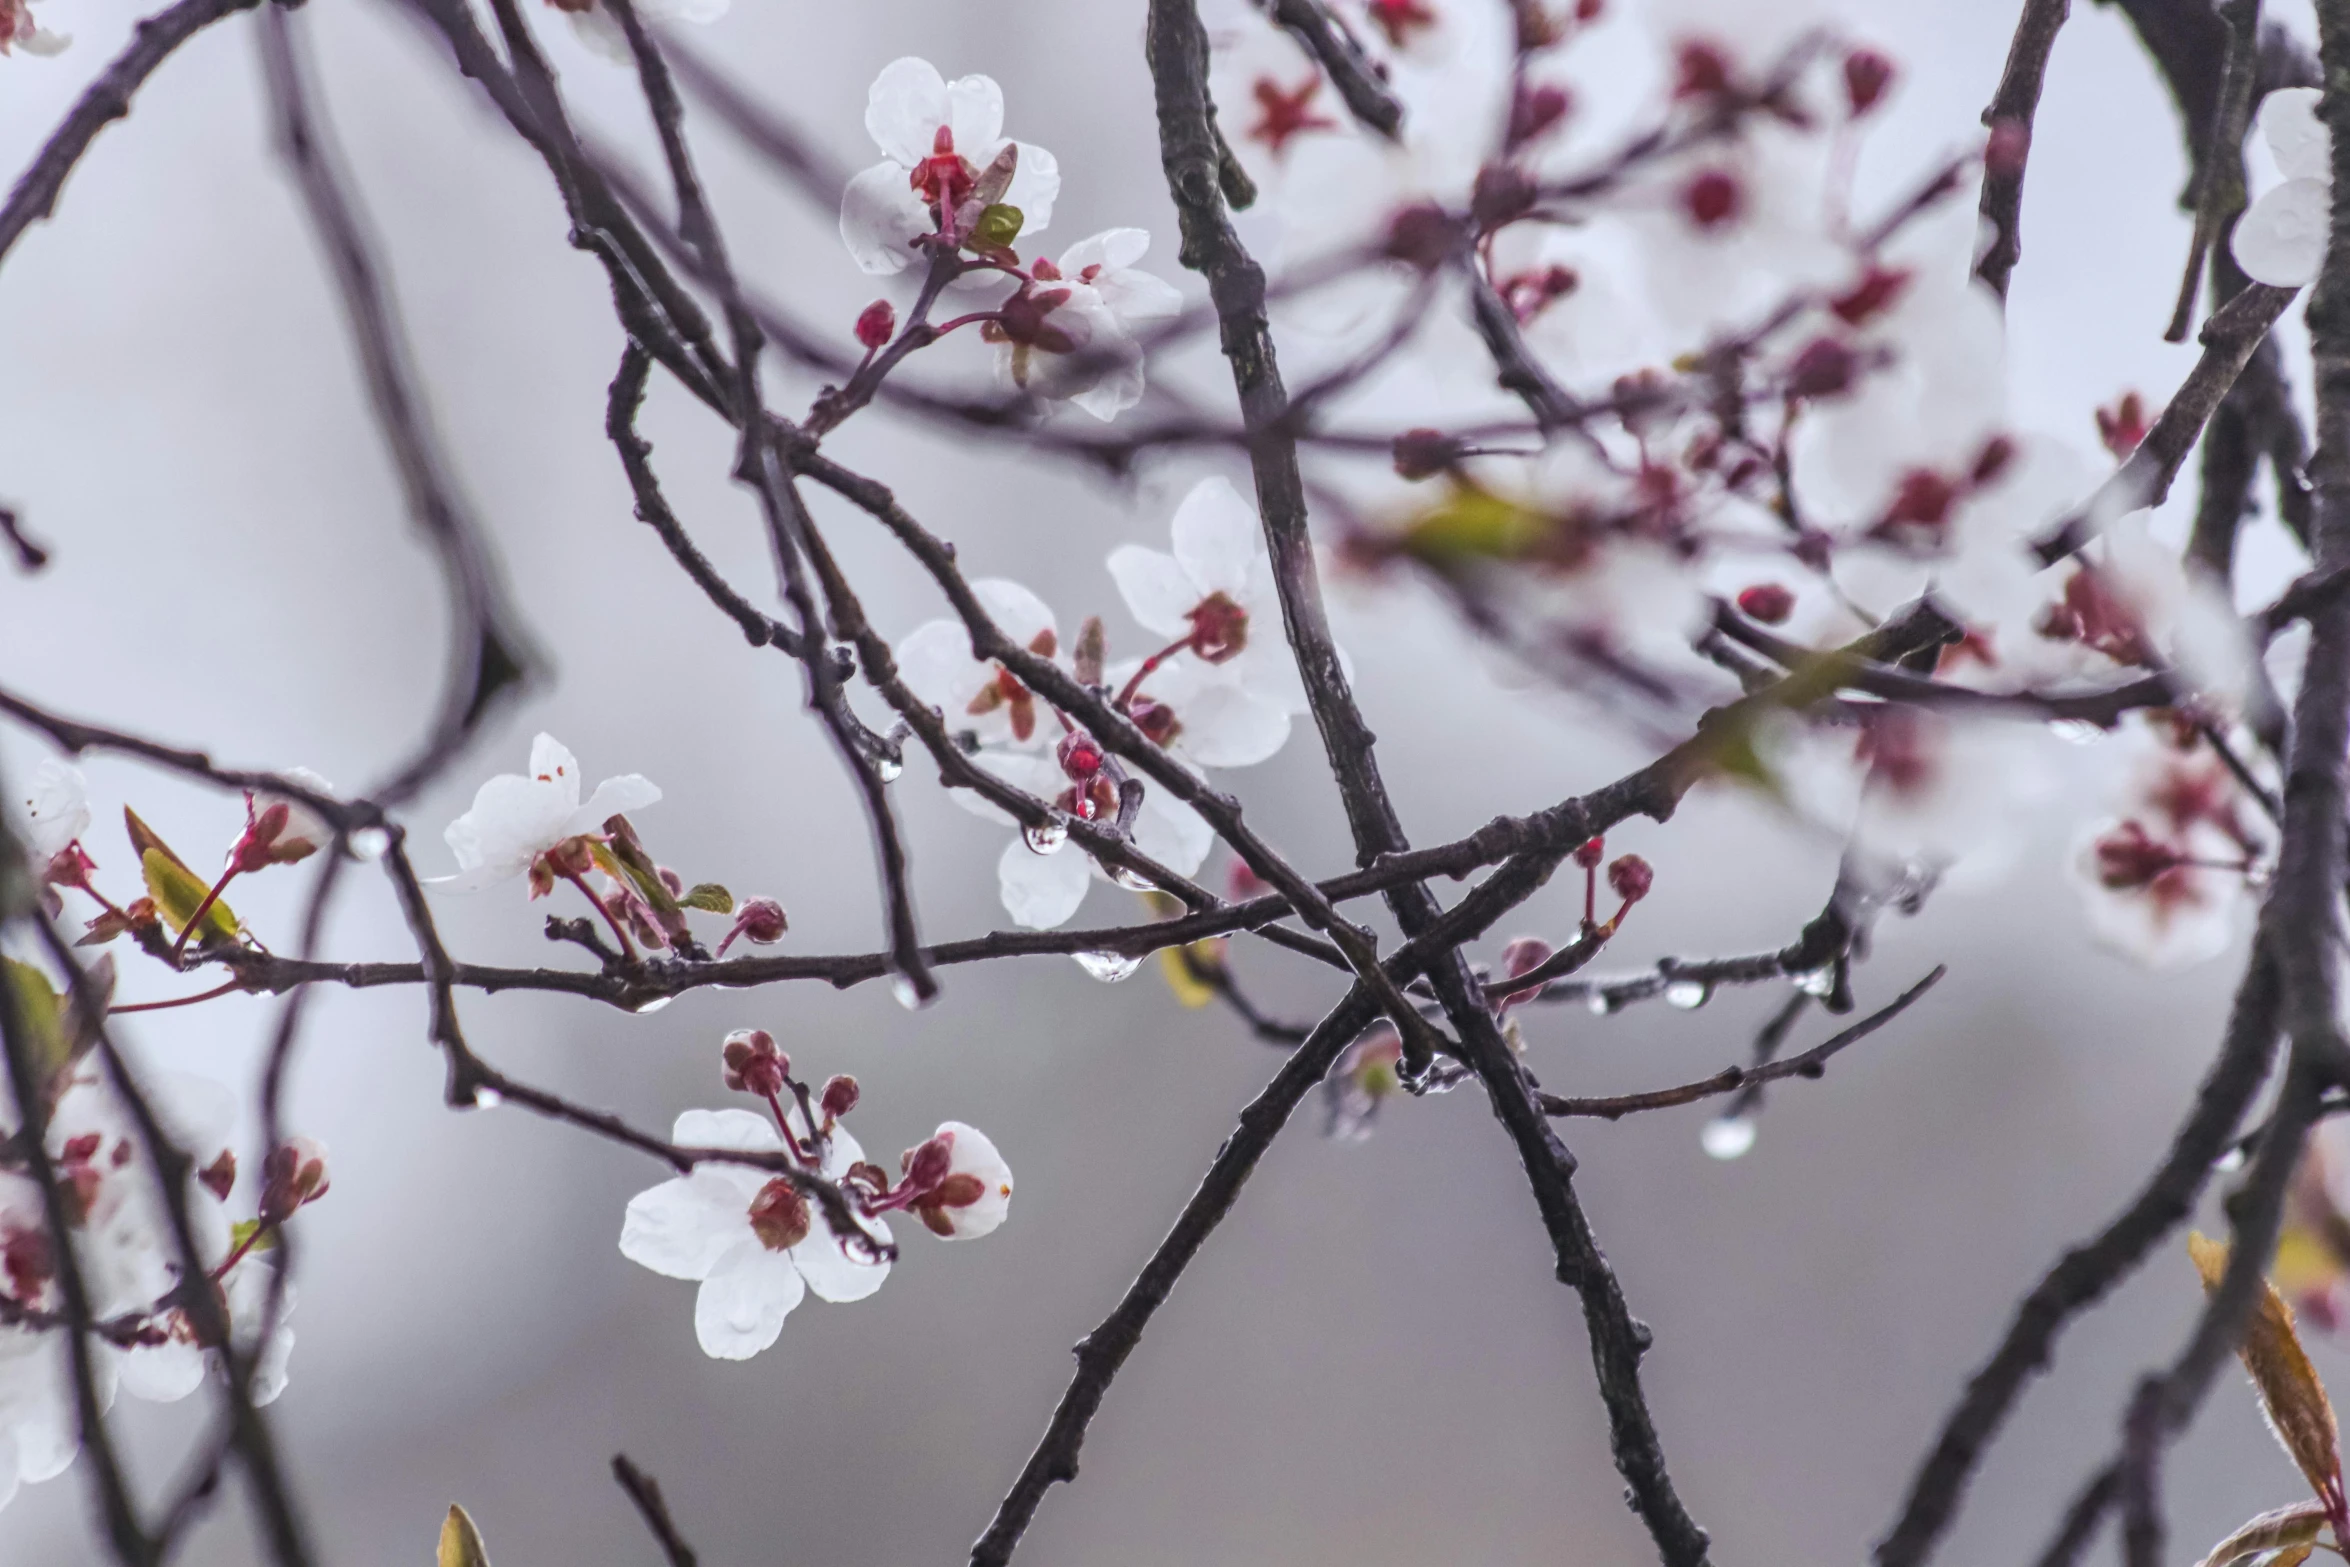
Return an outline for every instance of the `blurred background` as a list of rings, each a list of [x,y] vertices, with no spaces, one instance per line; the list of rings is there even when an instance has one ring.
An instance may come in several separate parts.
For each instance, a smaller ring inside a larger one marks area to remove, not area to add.
[[[715,1052],[725,1029],[768,1026],[807,1072],[863,1079],[856,1131],[883,1158],[951,1116],[988,1129],[1019,1175],[1012,1221],[984,1247],[909,1244],[889,1288],[854,1309],[809,1301],[756,1361],[712,1363],[694,1345],[691,1287],[627,1264],[614,1247],[624,1201],[663,1174],[646,1160],[511,1111],[447,1112],[418,992],[322,993],[297,1070],[293,1122],[331,1147],[333,1195],[307,1214],[291,1390],[273,1412],[329,1562],[423,1562],[450,1500],[474,1512],[500,1565],[654,1560],[605,1463],[623,1449],[659,1477],[705,1562],[955,1562],[1042,1431],[1080,1337],[1116,1299],[1277,1057],[1218,1011],[1183,1011],[1150,967],[1116,988],[1049,958],[946,973],[941,1004],[908,1014],[879,986],[695,994],[646,1017],[536,996],[464,997],[469,1034],[496,1064],[652,1127],[723,1098]],[[1676,1480],[1727,1563],[1858,1561],[1887,1522],[1938,1419],[2038,1272],[2127,1198],[2172,1131],[2214,1042],[2237,959],[2150,977],[2089,946],[2060,863],[2077,821],[2053,810],[2009,880],[1886,926],[1858,985],[1871,1006],[1944,961],[1951,978],[1901,1024],[1770,1100],[1753,1153],[1726,1165],[1700,1153],[1701,1109],[1567,1127],[1593,1223],[1657,1344],[1645,1372]],[[8,262],[0,295],[0,495],[57,554],[42,576],[0,575],[0,672],[62,710],[363,788],[401,752],[438,690],[442,605],[362,401],[337,307],[265,135],[250,18],[207,33],[159,75]],[[1640,1562],[1650,1549],[1619,1497],[1575,1298],[1559,1286],[1516,1159],[1474,1091],[1391,1109],[1367,1145],[1331,1144],[1301,1116],[1152,1327],[1023,1548],[1031,1564]],[[879,928],[861,818],[782,657],[747,652],[636,523],[601,421],[620,342],[597,267],[571,249],[545,173],[386,4],[307,6],[327,100],[378,230],[444,435],[557,673],[411,813],[426,874],[447,870],[438,829],[546,727],[597,776],[641,770],[668,793],[637,821],[664,863],[789,905],[791,951],[866,950]],[[2059,41],[2039,122],[2009,332],[2018,417],[2087,444],[2090,408],[2134,387],[2160,401],[2190,358],[2158,341],[2185,248],[2178,129],[2152,70],[2116,12],[2083,5]],[[860,166],[865,84],[902,52],[1004,83],[1012,133],[1060,153],[1059,238],[1141,222],[1175,276],[1140,49],[1141,0],[882,0],[861,7],[741,0],[697,41]],[[1340,589],[1339,621],[1409,829],[1429,843],[1608,780],[1641,756],[1571,703],[1502,681],[1430,604]],[[1203,460],[1167,463],[1123,487],[1010,446],[952,444],[868,417],[838,445],[961,545],[972,571],[1022,577],[1074,622],[1120,609],[1100,560],[1119,541],[1155,542]],[[2183,1252],[2169,1250],[2071,1334],[1981,1476],[1946,1561],[2007,1561],[2038,1546],[2063,1499],[2110,1446],[2129,1379],[2178,1342],[2199,1298]],[[1779,946],[1821,905],[1835,852],[1734,795],[1701,792],[1668,831],[1637,823],[1614,840],[1655,862],[1658,886],[1600,968]],[[1908,0],[1859,9],[1907,72],[1866,172],[1885,183],[1969,136],[2005,55],[2014,6]],[[1590,1094],[1679,1082],[1740,1059],[1779,992],[1596,1018],[1575,1007],[1529,1014],[1530,1060],[1550,1088]],[[699,141],[736,256],[810,320],[846,325],[872,292],[814,213],[707,126]],[[2231,1378],[2167,1470],[2183,1552],[2299,1485]],[[676,507],[736,582],[765,582],[765,556],[722,429],[661,386],[645,420]],[[998,832],[951,806],[919,764],[897,785],[933,939],[994,927]],[[19,169],[132,24],[125,0],[42,0],[41,21],[77,39],[63,59],[0,61],[0,169]],[[135,874],[112,820],[128,801],[199,864],[234,835],[240,805],[103,758],[89,761],[103,877]],[[1275,762],[1232,780],[1273,840],[1325,875],[1349,863],[1333,793],[1305,732]],[[248,1085],[270,1007],[242,998],[139,1021],[141,1056]],[[0,1513],[5,1567],[98,1561],[78,1469]],[[452,946],[477,961],[559,964],[518,884],[441,905]],[[824,514],[880,625],[900,633],[940,608],[875,531],[835,506]],[[644,152],[631,79],[552,26],[549,42],[581,111]],[[1246,945],[1235,964],[1268,1007],[1308,1020],[1336,995],[1328,974]],[[408,954],[389,893],[356,874],[332,927],[336,956]],[[124,1409],[139,1475],[159,1486],[198,1425],[197,1402]],[[198,1565],[254,1560],[242,1502],[226,1498],[185,1554]],[[239,912],[290,943],[297,875],[240,887]],[[1570,932],[1577,890],[1561,883],[1496,935]],[[17,778],[45,753],[9,731],[0,758]],[[1081,919],[1129,918],[1130,899],[1098,887]],[[777,372],[777,406],[805,404],[807,378]],[[169,993],[134,967],[125,1000]]]

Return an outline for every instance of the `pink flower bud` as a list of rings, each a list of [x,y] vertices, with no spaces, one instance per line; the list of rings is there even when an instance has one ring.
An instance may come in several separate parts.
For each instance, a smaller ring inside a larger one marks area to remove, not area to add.
[[[746,939],[756,944],[767,945],[780,941],[788,928],[787,912],[777,900],[766,897],[756,897],[747,900],[737,909],[733,925],[717,947],[717,956],[722,957],[737,939]]]
[[[1881,101],[1895,76],[1895,67],[1887,57],[1876,51],[1863,48],[1849,52],[1843,63],[1843,74],[1851,113],[1856,118],[1866,115]]]
[[[1682,205],[1691,222],[1702,231],[1710,231],[1735,221],[1742,212],[1744,204],[1743,188],[1734,176],[1724,170],[1710,169],[1696,174],[1682,190]]]
[[[329,1188],[324,1149],[311,1139],[295,1137],[271,1152],[265,1161],[258,1215],[264,1227],[285,1223],[299,1208],[325,1195]]]
[[[1906,288],[1912,276],[1908,270],[1871,266],[1854,286],[1830,301],[1830,310],[1847,325],[1858,326],[1876,317],[1892,305]]]
[[[2113,407],[2095,409],[2095,418],[2101,441],[2116,460],[2128,458],[2143,441],[2151,424],[2144,400],[2138,392],[2127,392]]]
[[[1489,232],[1514,221],[1532,208],[1538,189],[1530,176],[1512,164],[1488,165],[1479,171],[1472,186],[1471,218],[1481,231]]]
[[[1790,397],[1811,398],[1834,396],[1849,389],[1857,371],[1857,360],[1853,350],[1832,336],[1821,336],[1806,345],[1789,365],[1784,389]]]
[[[1654,873],[1647,861],[1635,854],[1627,854],[1610,864],[1607,871],[1607,880],[1612,891],[1627,905],[1634,903],[1645,897],[1653,885]]]
[[[728,1035],[722,1047],[723,1081],[729,1089],[769,1099],[779,1094],[786,1085],[790,1068],[789,1058],[778,1050],[772,1036],[765,1030],[736,1030]]]
[[[1791,590],[1778,583],[1759,583],[1741,590],[1736,597],[1736,603],[1742,613],[1762,624],[1775,625],[1783,623],[1792,612],[1795,600]]]
[[[901,1166],[904,1186],[915,1191],[926,1192],[936,1187],[948,1174],[952,1163],[952,1144],[948,1138],[935,1137],[901,1155]]]
[[[860,344],[868,350],[878,350],[888,344],[895,332],[896,318],[894,306],[885,298],[873,302],[863,309],[856,319],[855,334]]]
[[[785,1251],[805,1240],[813,1228],[813,1215],[809,1204],[788,1179],[779,1177],[766,1183],[753,1198],[749,1210],[749,1222],[754,1234],[765,1248],[772,1251]]]
[[[839,1119],[854,1109],[860,1098],[860,1086],[853,1076],[839,1074],[828,1079],[821,1090],[820,1107],[828,1119]]]
[[[1557,126],[1567,115],[1571,107],[1570,95],[1558,86],[1545,84],[1520,93],[1513,106],[1509,129],[1509,139],[1513,147],[1534,140]]]
[[[1572,857],[1577,866],[1587,871],[1597,869],[1604,856],[1604,837],[1593,837],[1574,849]]]
[[[1081,731],[1073,731],[1063,737],[1057,748],[1057,759],[1066,776],[1079,783],[1088,782],[1103,769],[1104,753],[1092,736]]]

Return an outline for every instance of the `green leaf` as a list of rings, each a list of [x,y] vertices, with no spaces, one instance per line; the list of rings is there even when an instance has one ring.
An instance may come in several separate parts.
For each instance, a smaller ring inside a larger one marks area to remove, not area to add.
[[[1551,518],[1521,503],[1466,485],[1456,485],[1440,502],[1419,516],[1403,533],[1402,550],[1440,569],[1482,559],[1519,559],[1534,553],[1553,532]]]
[[[51,1081],[71,1064],[72,1055],[66,1038],[64,1001],[42,970],[16,959],[0,958],[0,975],[4,975],[11,1003],[33,1043],[35,1062],[44,1080]]]
[[[211,885],[196,874],[129,807],[125,808],[126,824],[133,847],[139,853],[145,881],[158,913],[176,936],[184,928],[209,891]],[[199,936],[202,940],[233,940],[241,926],[225,902],[216,900],[205,914]]]
[[[237,1221],[232,1227],[231,1251],[244,1247],[248,1241],[252,1241],[251,1252],[261,1252],[273,1249],[278,1244],[274,1230],[264,1233],[259,1218]]]
[[[439,1538],[437,1567],[490,1567],[485,1545],[477,1528],[461,1505],[451,1504]]]
[[[681,907],[724,915],[734,912],[734,900],[727,887],[713,882],[707,882],[694,885],[677,901]]]
[[[999,202],[983,208],[966,241],[971,249],[982,252],[1009,249],[1019,236],[1024,223],[1024,215],[1019,208]]]
[[[687,937],[690,933],[677,899],[659,873],[659,868],[644,848],[624,815],[615,815],[605,821],[606,844],[598,846],[598,863],[627,881],[650,907],[656,923],[672,943]]]

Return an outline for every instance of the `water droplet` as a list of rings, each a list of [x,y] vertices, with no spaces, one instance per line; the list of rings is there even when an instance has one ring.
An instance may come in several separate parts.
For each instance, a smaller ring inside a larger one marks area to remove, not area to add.
[[[351,854],[359,860],[372,863],[380,859],[388,849],[391,835],[384,828],[376,826],[360,827],[351,834],[348,841]]]
[[[2107,731],[2093,722],[2077,719],[2051,721],[2048,728],[2059,739],[2075,745],[2087,745],[2095,743],[2106,735]]]
[[[1795,978],[1796,987],[1805,994],[1815,997],[1826,997],[1834,991],[1836,977],[1834,965],[1830,964],[1817,969],[1797,974]]]
[[[485,1086],[481,1086],[474,1089],[474,1106],[479,1109],[492,1109],[500,1106],[504,1103],[503,1096],[496,1089]]]
[[[1602,1017],[1611,1015],[1617,1008],[1617,1003],[1609,993],[1602,989],[1595,989],[1590,994],[1587,1001],[1588,1008],[1594,1015]]]
[[[659,1011],[667,1007],[676,999],[674,995],[660,995],[648,998],[630,1007],[629,1010],[636,1015],[648,1015]]]
[[[904,762],[902,756],[894,756],[884,753],[876,756],[874,762],[874,773],[882,784],[887,785],[895,782],[904,773]]]
[[[1111,878],[1121,887],[1141,892],[1148,892],[1156,890],[1156,884],[1147,878],[1124,867],[1113,867],[1110,871]]]
[[[1703,981],[1693,980],[1677,980],[1668,983],[1662,993],[1668,1005],[1681,1010],[1694,1010],[1703,1006],[1710,999],[1711,987]]]
[[[1071,955],[1075,962],[1090,976],[1105,983],[1118,983],[1132,976],[1141,965],[1141,958],[1106,952],[1079,952]]]
[[[2212,1168],[2216,1174],[2232,1174],[2242,1169],[2247,1164],[2247,1156],[2243,1145],[2239,1143],[2226,1150],[2214,1163]]]
[[[1031,851],[1040,855],[1049,855],[1061,849],[1068,840],[1068,829],[1065,823],[1057,819],[1040,826],[1024,826],[1022,830],[1023,840]]]
[[[1753,1118],[1742,1115],[1725,1115],[1709,1121],[1701,1133],[1701,1147],[1709,1157],[1722,1161],[1737,1160],[1751,1150],[1757,1136],[1757,1127]]]
[[[891,977],[891,992],[899,1005],[909,1011],[919,1011],[925,1009],[935,998],[935,992],[927,996],[904,974]]]

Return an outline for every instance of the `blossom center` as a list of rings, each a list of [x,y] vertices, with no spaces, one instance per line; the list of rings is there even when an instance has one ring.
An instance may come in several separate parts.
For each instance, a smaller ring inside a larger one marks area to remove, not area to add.
[[[788,1179],[777,1177],[763,1186],[753,1199],[749,1211],[749,1222],[754,1234],[766,1249],[779,1252],[788,1250],[805,1239],[812,1229],[813,1217],[808,1202]]]
[[[1226,662],[1241,652],[1247,644],[1249,618],[1247,610],[1220,589],[1199,602],[1186,615],[1193,629],[1189,641],[1192,651],[1211,664]]]

